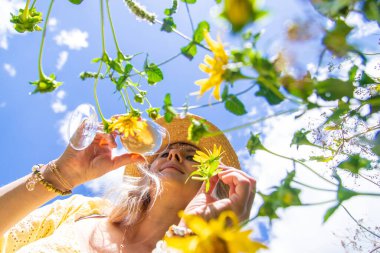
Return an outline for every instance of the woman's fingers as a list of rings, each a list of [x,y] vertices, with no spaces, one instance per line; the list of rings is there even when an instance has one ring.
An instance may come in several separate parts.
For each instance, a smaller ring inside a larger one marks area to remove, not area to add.
[[[121,167],[131,163],[142,163],[146,162],[145,158],[139,154],[131,153],[127,153],[117,156],[116,155],[113,159],[113,164],[112,169],[120,168]]]

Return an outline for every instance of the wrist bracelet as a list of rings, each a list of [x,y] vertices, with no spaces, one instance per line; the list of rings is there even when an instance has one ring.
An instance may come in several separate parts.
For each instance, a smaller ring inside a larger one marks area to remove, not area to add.
[[[73,192],[71,190],[63,191],[58,189],[52,184],[46,180],[45,179],[42,174],[41,175],[40,168],[44,165],[42,164],[37,164],[39,165],[34,165],[32,168],[33,173],[30,178],[29,177],[26,183],[26,187],[28,191],[32,191],[35,189],[35,185],[38,183],[40,183],[49,191],[54,192],[62,196],[69,195]]]
[[[195,234],[192,230],[188,228],[175,225],[171,225],[166,233],[166,236],[169,237],[183,237],[195,235]]]
[[[55,176],[61,185],[67,190],[73,189],[74,187],[66,180],[64,178],[57,167],[57,166],[55,162],[56,161],[52,161],[48,163],[47,168],[48,170],[52,171]]]

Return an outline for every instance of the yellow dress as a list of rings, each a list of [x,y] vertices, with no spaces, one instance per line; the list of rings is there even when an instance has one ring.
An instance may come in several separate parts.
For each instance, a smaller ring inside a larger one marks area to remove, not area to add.
[[[49,205],[40,208],[34,211],[5,233],[3,237],[0,237],[0,253],[7,253],[13,252],[22,253],[60,253],[64,252],[71,253],[77,253],[81,252],[75,230],[73,228],[74,223],[77,218],[94,214],[101,214],[103,209],[111,204],[107,200],[100,198],[87,197],[80,195],[74,195],[69,198],[64,200],[58,200]]]

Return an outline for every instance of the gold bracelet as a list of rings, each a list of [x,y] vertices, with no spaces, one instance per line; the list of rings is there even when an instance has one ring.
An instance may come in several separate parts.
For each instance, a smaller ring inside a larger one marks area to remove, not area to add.
[[[48,163],[47,168],[48,169],[52,171],[55,176],[58,180],[61,185],[67,190],[73,189],[74,187],[68,182],[64,178],[61,174],[55,162],[56,161],[52,161]]]
[[[37,164],[39,165],[34,165],[32,168],[33,173],[26,183],[26,187],[28,191],[33,191],[35,188],[35,186],[37,183],[41,183],[48,191],[54,192],[58,194],[63,196],[72,194],[72,192],[71,190],[63,191],[58,189],[52,184],[47,181],[43,176],[40,171],[40,169],[43,165],[41,164]]]

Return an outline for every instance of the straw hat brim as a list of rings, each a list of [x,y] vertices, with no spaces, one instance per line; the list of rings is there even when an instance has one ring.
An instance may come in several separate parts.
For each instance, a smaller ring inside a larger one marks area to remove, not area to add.
[[[178,143],[186,143],[197,147],[202,151],[209,150],[213,150],[214,144],[218,147],[221,146],[223,153],[222,162],[224,165],[240,169],[240,164],[237,156],[231,144],[223,132],[214,125],[208,121],[199,116],[192,114],[188,114],[182,118],[178,116],[173,119],[170,123],[167,123],[163,117],[158,118],[155,122],[166,129],[168,131],[170,138],[168,143],[167,139],[162,143],[160,152],[162,152],[164,148],[171,144]],[[208,132],[219,133],[209,137],[204,137],[197,143],[188,140],[188,129],[192,122],[192,119],[198,120],[204,120],[204,124],[208,127]],[[140,174],[136,164],[127,164],[125,168],[124,174],[131,176],[139,176]],[[146,158],[149,164],[153,162],[157,155],[147,156]]]

